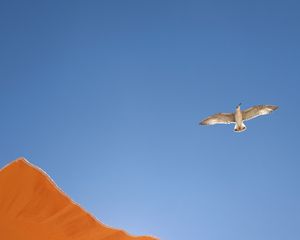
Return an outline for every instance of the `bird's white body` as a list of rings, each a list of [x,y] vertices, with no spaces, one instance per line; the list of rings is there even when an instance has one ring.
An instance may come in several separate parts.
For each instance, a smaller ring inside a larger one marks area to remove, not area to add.
[[[240,108],[240,107],[239,105],[236,109],[234,116],[236,125],[235,123],[234,131],[239,132],[245,131],[246,129],[246,127],[244,123],[243,122],[243,117],[242,112]]]

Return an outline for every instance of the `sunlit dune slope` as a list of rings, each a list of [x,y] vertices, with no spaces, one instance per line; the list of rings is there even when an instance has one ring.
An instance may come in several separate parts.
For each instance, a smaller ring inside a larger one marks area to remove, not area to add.
[[[19,159],[0,170],[0,239],[7,240],[89,240],[155,240],[151,237],[134,237],[121,230],[110,228],[104,225],[97,220],[66,196],[44,172],[23,159]]]

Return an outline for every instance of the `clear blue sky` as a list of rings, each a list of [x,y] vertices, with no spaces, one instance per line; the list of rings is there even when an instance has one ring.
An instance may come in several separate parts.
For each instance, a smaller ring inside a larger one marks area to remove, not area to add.
[[[300,1],[223,1],[219,0],[207,1],[26,1],[1,0],[0,5],[0,160],[1,167],[20,155],[44,169],[68,195],[103,222],[111,226],[124,229],[134,235],[152,234],[164,240],[204,239],[209,240],[298,240],[300,236],[300,171],[299,144],[300,62]],[[256,104],[276,104],[281,108],[269,116],[261,117],[247,123],[248,131],[239,134],[233,132],[233,125],[198,126],[198,121],[210,114],[222,111],[231,112],[240,101],[244,109]]]

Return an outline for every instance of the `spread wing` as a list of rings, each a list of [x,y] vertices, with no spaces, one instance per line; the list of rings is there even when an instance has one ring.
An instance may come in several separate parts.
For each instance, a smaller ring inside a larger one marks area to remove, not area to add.
[[[242,111],[243,119],[244,120],[249,120],[251,119],[259,116],[268,114],[278,109],[278,106],[272,105],[256,105],[258,106],[254,106],[244,111]]]
[[[234,114],[230,113],[219,113],[208,117],[200,122],[199,124],[204,125],[224,124],[228,124],[236,122],[235,121],[235,119]]]

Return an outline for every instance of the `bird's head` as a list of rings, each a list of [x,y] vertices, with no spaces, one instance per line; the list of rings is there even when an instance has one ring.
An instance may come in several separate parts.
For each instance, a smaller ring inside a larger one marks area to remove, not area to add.
[[[239,103],[236,107],[238,110],[242,104],[243,103]]]

